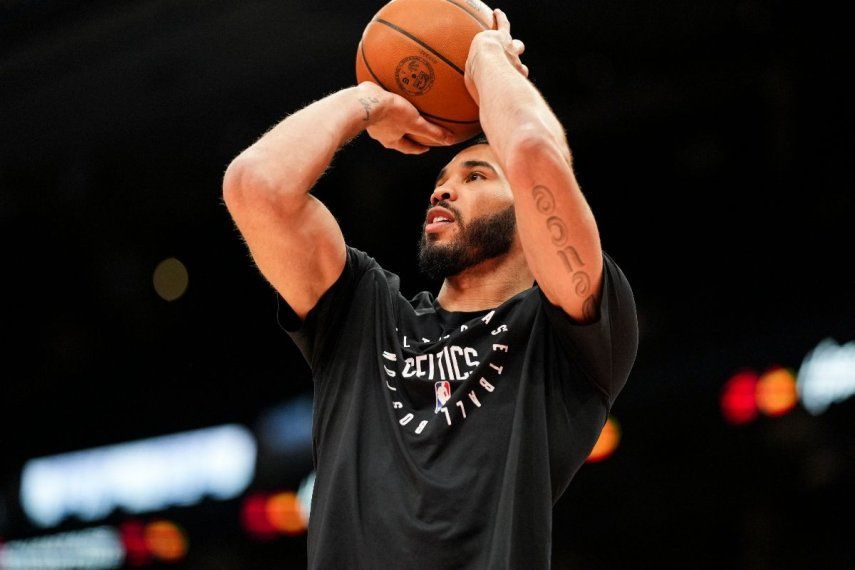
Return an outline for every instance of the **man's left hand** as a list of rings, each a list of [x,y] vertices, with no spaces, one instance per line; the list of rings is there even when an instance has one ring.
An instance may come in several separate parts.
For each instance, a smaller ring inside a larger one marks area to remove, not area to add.
[[[490,52],[494,53],[499,52],[504,54],[508,60],[523,76],[528,77],[528,67],[521,62],[520,55],[526,50],[523,42],[517,39],[513,39],[510,32],[511,26],[506,14],[499,9],[495,9],[494,14],[497,24],[497,30],[486,30],[476,34],[471,44],[465,68],[464,80],[467,88],[476,103],[480,105],[475,79],[476,75],[476,68],[481,65],[484,54]]]

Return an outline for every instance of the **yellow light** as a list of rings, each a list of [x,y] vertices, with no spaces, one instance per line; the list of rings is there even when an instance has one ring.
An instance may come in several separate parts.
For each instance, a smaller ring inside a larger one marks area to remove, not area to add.
[[[792,372],[784,368],[774,368],[763,374],[758,381],[756,395],[757,407],[763,413],[770,416],[780,416],[790,411],[795,405],[798,399],[796,380]]]
[[[174,523],[167,521],[158,521],[150,523],[146,526],[144,535],[146,544],[150,552],[157,558],[164,561],[173,562],[184,558],[187,552],[187,542],[182,531]]]
[[[155,290],[160,297],[168,301],[173,301],[179,298],[186,292],[189,281],[188,271],[182,262],[175,258],[169,258],[160,262],[154,270],[153,279],[153,283]]]
[[[270,497],[267,503],[267,514],[269,522],[278,530],[285,534],[294,535],[303,533],[306,529],[306,522],[302,514],[298,499],[295,493],[291,492],[283,492]]]
[[[605,425],[602,430],[598,440],[586,461],[589,462],[596,462],[601,461],[611,456],[616,449],[619,443],[621,435],[619,424],[612,416],[609,416]]]

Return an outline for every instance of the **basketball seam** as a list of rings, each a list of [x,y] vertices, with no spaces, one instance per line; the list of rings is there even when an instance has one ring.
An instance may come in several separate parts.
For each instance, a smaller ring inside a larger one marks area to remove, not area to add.
[[[488,28],[480,19],[471,12],[453,0],[445,0],[448,2],[456,6],[463,11],[476,20],[476,21],[483,30],[487,30]]]
[[[376,21],[391,28],[414,41],[438,57],[447,64],[462,75],[464,75],[464,71],[462,70],[452,62],[433,48],[405,30],[386,20],[378,18]]]
[[[377,84],[385,90],[390,91],[377,76],[372,69],[364,52],[364,42],[360,42],[360,54],[365,65],[368,71]],[[430,114],[420,110],[421,114],[428,117],[450,123],[459,124],[474,124],[479,122],[479,120],[471,120],[467,121],[450,119]]]
[[[479,120],[472,120],[466,121],[458,120],[454,120],[430,114],[426,112],[420,110],[420,113],[425,116],[435,119],[450,123],[461,124],[474,124],[479,122]]]
[[[361,55],[366,67],[371,75],[378,84],[386,91],[390,91],[377,76],[372,69],[370,65],[364,52],[364,42],[360,42],[361,51]]]

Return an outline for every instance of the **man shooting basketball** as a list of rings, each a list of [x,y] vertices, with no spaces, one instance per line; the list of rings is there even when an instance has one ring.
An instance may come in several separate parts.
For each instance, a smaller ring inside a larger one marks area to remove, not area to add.
[[[309,192],[341,146],[364,130],[388,148],[415,155],[428,149],[409,138],[416,135],[446,145],[448,132],[426,121],[408,101],[366,81],[330,95],[289,116],[233,161],[224,179],[224,199],[258,266],[284,300],[287,316],[282,321],[311,367],[315,383],[313,431],[317,474],[309,533],[310,568],[546,568],[550,565],[552,508],[590,452],[632,367],[638,343],[634,299],[624,274],[601,249],[596,223],[575,179],[564,129],[528,78],[520,59],[522,43],[511,38],[509,20],[497,9],[498,29],[477,34],[466,65],[466,86],[480,107],[480,121],[489,142],[466,146],[439,172],[425,220],[418,261],[424,272],[445,279],[437,296],[425,291],[408,300],[400,294],[398,278],[365,253],[347,246],[333,215]]]

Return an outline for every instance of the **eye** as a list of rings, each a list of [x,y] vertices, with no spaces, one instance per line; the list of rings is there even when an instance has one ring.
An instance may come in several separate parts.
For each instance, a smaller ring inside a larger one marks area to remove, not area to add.
[[[466,178],[467,181],[471,179],[472,177],[477,175],[483,179],[487,179],[486,178],[482,173],[475,171],[476,172],[471,172]]]

